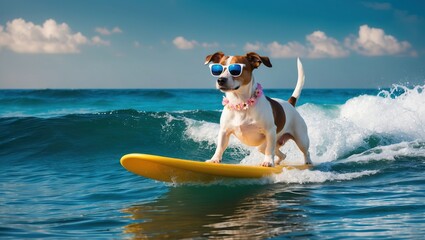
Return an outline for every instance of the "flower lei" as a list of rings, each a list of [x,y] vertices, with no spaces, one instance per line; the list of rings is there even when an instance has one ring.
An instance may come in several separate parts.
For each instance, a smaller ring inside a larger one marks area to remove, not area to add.
[[[222,102],[223,106],[225,106],[230,110],[235,110],[240,111],[249,109],[249,107],[253,106],[257,103],[257,99],[263,95],[263,89],[261,85],[262,84],[257,83],[257,87],[252,97],[247,100],[246,102],[242,102],[237,104],[232,104],[227,97],[223,96],[223,100]]]

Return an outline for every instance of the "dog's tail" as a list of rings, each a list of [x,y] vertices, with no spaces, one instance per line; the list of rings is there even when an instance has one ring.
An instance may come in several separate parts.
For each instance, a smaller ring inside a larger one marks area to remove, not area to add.
[[[298,100],[302,90],[304,83],[305,77],[302,64],[299,58],[297,58],[298,77],[297,83],[292,95],[288,100],[289,103],[295,107],[297,100]]]

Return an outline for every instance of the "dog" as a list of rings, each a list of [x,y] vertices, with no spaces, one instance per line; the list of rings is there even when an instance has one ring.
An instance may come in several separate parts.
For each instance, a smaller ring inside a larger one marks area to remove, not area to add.
[[[205,61],[205,65],[209,64],[210,70],[212,75],[217,78],[216,84],[216,88],[225,94],[223,101],[224,108],[220,120],[220,129],[218,134],[217,147],[215,152],[211,159],[206,162],[219,163],[222,161],[222,156],[229,143],[229,139],[232,134],[236,136],[243,144],[250,146],[256,146],[259,151],[265,156],[260,166],[271,167],[275,166],[275,157],[277,165],[287,156],[278,149],[290,139],[294,140],[296,144],[303,154],[305,164],[310,165],[312,164],[309,153],[309,140],[307,126],[300,114],[296,111],[295,106],[301,92],[304,82],[305,77],[301,61],[297,58],[298,76],[297,83],[291,97],[286,101],[279,99],[274,99],[264,96],[261,85],[254,80],[253,74],[253,70],[263,64],[271,69],[272,65],[269,58],[258,54],[254,52],[250,52],[243,56],[227,56],[222,52],[217,52],[206,57]]]

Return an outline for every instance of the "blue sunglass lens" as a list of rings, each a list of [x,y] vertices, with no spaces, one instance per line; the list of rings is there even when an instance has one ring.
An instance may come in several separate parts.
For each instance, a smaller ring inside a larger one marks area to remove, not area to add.
[[[211,67],[211,71],[212,75],[217,76],[219,76],[223,71],[223,66],[218,64],[213,65]]]
[[[235,64],[233,64],[228,67],[230,68],[228,68],[231,75],[236,76],[240,75],[242,71],[242,69],[241,65]]]

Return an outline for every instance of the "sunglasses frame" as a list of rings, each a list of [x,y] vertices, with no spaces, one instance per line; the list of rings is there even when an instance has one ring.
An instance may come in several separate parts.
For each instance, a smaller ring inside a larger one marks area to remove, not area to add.
[[[209,64],[209,66],[211,75],[215,77],[220,77],[218,76],[220,75],[226,70],[224,69],[229,69],[230,66],[235,65],[239,65],[241,68],[241,70],[239,74],[238,75],[234,75],[230,73],[230,70],[229,72],[233,77],[237,77],[241,76],[242,73],[245,66],[246,66],[245,64],[237,63],[233,63],[228,65],[224,65],[217,63],[213,63]],[[223,69],[220,74],[218,75],[214,75],[212,72],[212,68],[214,65],[218,65],[222,66]]]

